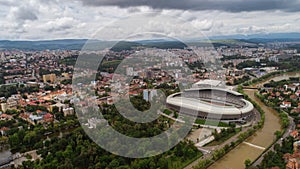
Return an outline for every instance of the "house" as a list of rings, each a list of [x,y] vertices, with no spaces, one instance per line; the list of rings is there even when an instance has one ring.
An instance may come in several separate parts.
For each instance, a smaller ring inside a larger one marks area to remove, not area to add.
[[[48,113],[43,116],[43,121],[47,123],[49,122],[53,122],[54,119],[52,114]]]
[[[291,109],[291,113],[300,113],[300,108],[294,108],[292,111]]]
[[[291,106],[291,102],[285,101],[281,103],[283,104],[280,105],[281,108],[290,108]]]
[[[9,120],[13,119],[13,116],[5,114],[1,114],[0,116],[0,120]]]
[[[291,96],[290,94],[290,99],[294,100],[295,102],[298,98],[298,96],[294,94],[292,94]]]
[[[300,96],[300,91],[299,89],[296,93],[295,91],[295,96],[296,94],[299,98]]]
[[[36,113],[39,115],[45,115],[47,112],[41,110],[37,110]]]
[[[289,84],[291,85],[287,85],[289,86],[287,87],[293,91],[296,91],[297,86],[293,84]]]
[[[10,129],[6,127],[2,127],[1,129],[0,127],[0,132],[2,136],[6,135],[6,132],[10,130]]]
[[[298,169],[299,167],[299,161],[295,158],[290,158],[287,163],[286,165],[286,169]]]
[[[26,121],[29,119],[29,115],[26,113],[22,113],[18,116],[21,118]]]
[[[291,154],[287,153],[283,155],[283,157],[286,163],[286,168],[289,169],[299,169],[300,155],[299,150],[300,142],[298,141],[296,142],[294,142],[293,147],[294,147],[294,151],[293,154]]]
[[[290,132],[290,136],[294,138],[297,138],[299,134],[297,130],[293,130],[295,131]]]
[[[36,124],[43,120],[43,116],[33,115],[31,115],[33,114],[29,115],[29,119],[32,123]]]
[[[275,94],[278,98],[281,94],[280,92],[276,92]]]

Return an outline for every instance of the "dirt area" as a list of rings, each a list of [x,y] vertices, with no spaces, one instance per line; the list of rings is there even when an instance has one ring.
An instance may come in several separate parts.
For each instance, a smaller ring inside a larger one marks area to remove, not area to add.
[[[187,140],[188,139],[194,142],[195,143],[197,143],[197,137],[199,142],[200,141],[203,140],[211,135],[213,131],[213,129],[201,128],[197,129],[193,129],[191,133],[187,136]]]
[[[38,156],[36,150],[32,150],[34,151],[25,152],[27,153],[19,154],[19,153],[15,155],[16,157],[16,159],[14,161],[14,166],[16,167],[22,165],[23,160],[24,161],[27,161],[28,159],[26,157],[27,154],[31,155],[32,159],[30,160],[34,161],[38,159],[42,159],[41,158],[39,154]]]

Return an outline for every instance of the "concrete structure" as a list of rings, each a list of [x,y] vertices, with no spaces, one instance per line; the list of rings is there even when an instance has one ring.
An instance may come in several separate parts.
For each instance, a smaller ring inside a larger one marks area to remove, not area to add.
[[[46,83],[51,82],[49,83],[54,83],[56,80],[56,75],[54,74],[46,74],[48,75],[43,75],[43,82]]]
[[[74,108],[70,107],[68,108],[64,108],[63,110],[64,116],[73,115],[74,115]]]
[[[58,107],[58,111],[61,111],[69,106],[65,105],[67,104],[63,104],[59,102],[58,103],[51,105],[50,104],[49,111],[52,112],[54,107]]]
[[[243,95],[237,92],[225,89],[212,87],[204,87],[202,88],[194,88],[186,90],[183,92],[173,94],[167,97],[167,107],[181,112],[188,115],[192,113],[192,114],[196,114],[198,118],[204,119],[219,120],[226,122],[243,121],[253,114],[252,113],[254,108],[252,104],[248,101],[243,98]]]
[[[7,103],[1,103],[1,109],[3,112],[7,112],[6,111],[8,108]]]

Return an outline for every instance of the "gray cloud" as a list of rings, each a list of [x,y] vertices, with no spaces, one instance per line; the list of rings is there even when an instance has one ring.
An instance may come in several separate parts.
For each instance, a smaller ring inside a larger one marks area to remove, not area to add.
[[[81,0],[84,5],[93,6],[117,6],[123,8],[139,6],[148,6],[155,9],[171,9],[194,10],[216,10],[233,12],[250,11],[274,10],[279,10],[292,12],[293,11],[300,11],[300,0]]]
[[[37,20],[38,18],[36,14],[29,8],[20,7],[22,8],[18,8],[16,11],[15,10],[13,14],[16,19],[21,21],[28,20]]]

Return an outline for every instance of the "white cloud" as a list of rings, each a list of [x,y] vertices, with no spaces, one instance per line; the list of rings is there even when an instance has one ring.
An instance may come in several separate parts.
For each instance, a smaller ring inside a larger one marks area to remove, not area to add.
[[[92,38],[97,35],[97,31],[108,25],[112,25],[105,38],[112,38],[110,35],[114,35],[113,38],[121,38],[130,32],[135,33],[150,31],[164,32],[168,36],[173,36],[185,38],[198,38],[204,35],[209,36],[237,34],[245,34],[279,32],[298,32],[300,25],[299,12],[287,12],[279,10],[275,11],[269,11],[235,12],[236,13],[213,10],[198,10],[162,9],[153,9],[147,6],[138,6],[125,8],[121,8],[113,6],[84,6],[81,1],[59,0],[52,1],[40,0],[32,0],[24,1],[10,0],[8,1],[0,0],[0,16],[0,35],[1,39],[28,39],[32,40],[43,39],[87,38]],[[133,17],[140,14],[145,14],[149,16],[142,18],[150,21],[148,22],[138,20],[120,24],[115,24],[114,21],[123,20],[128,17]],[[178,21],[175,24],[165,19],[166,15]],[[154,14],[148,12],[155,12]]]

